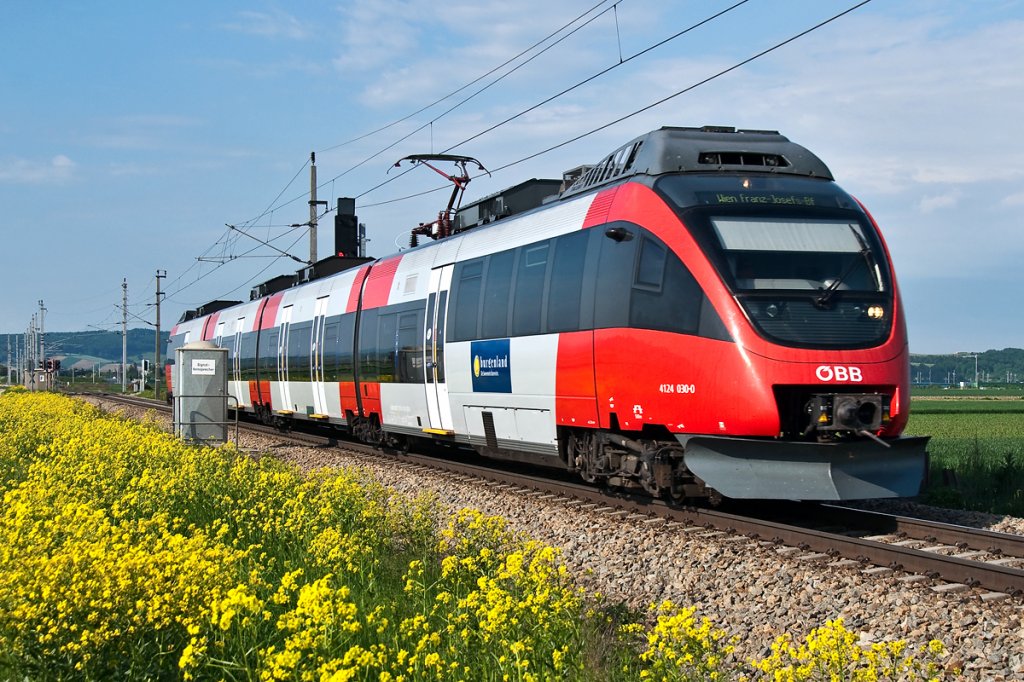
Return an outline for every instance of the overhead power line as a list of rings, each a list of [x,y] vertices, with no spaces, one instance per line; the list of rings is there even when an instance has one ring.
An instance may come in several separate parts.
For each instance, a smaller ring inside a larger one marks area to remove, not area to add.
[[[772,46],[684,88],[632,112],[585,132],[539,151],[492,169],[492,173],[501,171],[573,143],[636,116],[695,89],[748,64],[833,22],[867,4],[873,0],[862,0],[839,13]],[[433,189],[397,198],[363,205],[364,208],[373,207],[402,201],[446,189],[448,186],[440,186]],[[389,181],[385,181],[360,194],[357,198],[368,194],[385,185]],[[483,133],[489,132],[498,126],[494,126]],[[475,139],[479,134],[467,139]]]
[[[862,0],[846,9],[755,54],[669,95],[597,127],[536,152],[494,168],[492,172],[502,171],[578,141],[652,109],[736,70],[789,44],[839,19],[871,2],[871,0]],[[532,111],[657,48],[681,37],[701,26],[747,3],[749,0],[740,1],[666,38],[615,64],[592,75],[497,124],[491,126],[445,150],[449,151],[491,132]],[[412,194],[362,205],[367,208],[404,201],[447,189],[447,184]],[[395,122],[400,122],[433,106],[500,69],[496,67],[489,72],[413,114]],[[269,213],[304,197],[307,193],[279,205],[274,204],[286,190],[287,186],[259,217],[245,223],[250,224]],[[396,180],[401,173],[358,194],[355,198],[361,198]],[[261,275],[276,262],[276,258],[246,283],[232,290],[229,294],[247,285]],[[214,269],[174,292],[175,296],[221,266],[217,265]],[[509,63],[545,41],[541,40],[501,66]],[[305,167],[304,165],[287,185],[290,186]],[[585,16],[604,3],[602,2],[581,16]],[[373,132],[379,132],[395,124],[391,124]],[[342,174],[327,182],[333,182],[346,173]],[[301,235],[289,248],[302,239]],[[327,149],[337,148],[348,142]]]
[[[471,81],[417,110],[381,127],[341,143],[325,148],[321,152],[330,151],[366,138],[391,128],[415,116],[428,110],[477,83],[505,67],[549,40],[594,11],[610,0],[601,0],[600,2],[514,56]],[[613,7],[622,1],[616,0]]]

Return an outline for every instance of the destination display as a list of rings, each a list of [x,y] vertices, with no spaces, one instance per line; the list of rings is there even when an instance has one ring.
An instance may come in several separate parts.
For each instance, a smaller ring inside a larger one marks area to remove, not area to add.
[[[701,204],[729,205],[772,206],[829,207],[837,207],[838,203],[835,196],[820,194],[744,190],[740,191],[714,191],[696,192],[696,197]]]

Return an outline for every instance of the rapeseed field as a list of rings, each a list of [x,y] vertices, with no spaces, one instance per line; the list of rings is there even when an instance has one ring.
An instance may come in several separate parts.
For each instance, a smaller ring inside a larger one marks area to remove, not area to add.
[[[430,497],[405,498],[378,484],[360,470],[324,470],[305,475],[268,457],[255,459],[231,448],[188,447],[151,423],[136,423],[59,395],[7,391],[0,398],[0,678],[63,680],[150,679],[339,680],[706,680],[812,680],[941,679],[943,648],[938,641],[916,654],[897,641],[862,650],[839,620],[827,623],[798,644],[781,637],[765,659],[738,660],[731,637],[692,609],[665,602],[634,624],[610,616],[617,611],[574,586],[556,549],[510,532],[503,520],[468,509],[449,516]]]

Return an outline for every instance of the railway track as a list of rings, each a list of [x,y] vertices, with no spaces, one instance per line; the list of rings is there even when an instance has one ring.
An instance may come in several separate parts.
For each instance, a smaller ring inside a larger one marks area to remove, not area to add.
[[[312,446],[339,445],[357,455],[374,458],[389,457],[397,466],[443,473],[467,480],[476,480],[491,487],[620,517],[637,523],[666,525],[703,536],[727,534],[769,547],[774,547],[779,555],[806,562],[820,562],[832,568],[857,569],[868,575],[893,575],[902,582],[929,582],[933,590],[941,593],[977,590],[982,601],[1024,597],[1024,536],[834,505],[803,504],[760,506],[740,514],[720,510],[673,506],[647,497],[615,494],[577,482],[543,477],[523,471],[521,467],[497,467],[412,453],[384,453],[367,445],[337,440],[336,436],[297,432],[284,433],[266,426],[243,423],[240,428]],[[104,399],[169,413],[170,408],[159,402],[117,395],[105,395]]]

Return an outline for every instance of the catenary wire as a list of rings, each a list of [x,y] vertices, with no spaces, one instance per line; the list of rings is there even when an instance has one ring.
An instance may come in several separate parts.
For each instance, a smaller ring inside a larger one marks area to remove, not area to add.
[[[415,111],[381,127],[341,143],[325,148],[322,152],[330,151],[366,138],[386,130],[430,109],[440,103],[466,89],[508,65],[550,39],[609,1],[610,0],[602,0],[595,5],[559,28],[507,60],[471,81]],[[623,0],[617,0],[614,5],[618,4]]]
[[[639,109],[578,135],[519,159],[491,169],[492,173],[501,171],[573,143],[631,118],[706,84],[819,29],[867,4],[873,0],[862,0],[862,1],[831,17],[733,65]],[[446,189],[448,186],[440,186],[433,189],[393,199],[363,205],[364,208],[374,207],[406,200]],[[386,184],[382,183],[357,196],[363,196]]]
[[[444,153],[448,152],[499,128],[602,76],[627,63],[687,34],[708,23],[746,4],[750,0],[740,0],[732,5],[658,42],[653,44],[633,55],[593,74],[569,87],[496,124],[489,127],[460,142],[445,149]],[[360,198],[398,179],[402,174],[382,182],[356,196]],[[375,206],[380,204],[370,204],[363,207]]]

